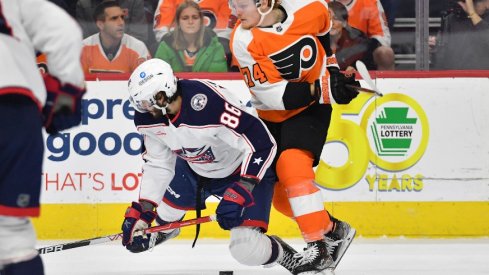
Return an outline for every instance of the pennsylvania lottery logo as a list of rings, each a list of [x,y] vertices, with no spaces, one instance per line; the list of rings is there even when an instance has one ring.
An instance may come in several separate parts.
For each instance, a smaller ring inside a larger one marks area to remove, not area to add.
[[[375,162],[378,166],[386,170],[395,171],[404,170],[412,166],[420,160],[426,149],[429,137],[429,127],[427,118],[425,113],[419,104],[407,95],[395,94],[388,94],[381,98],[378,98],[376,106],[370,105],[365,112],[362,121],[362,126],[367,132],[367,136],[370,147],[370,159],[376,159]]]
[[[411,145],[414,132],[418,119],[416,118],[407,118],[409,107],[384,107],[380,114],[370,126],[371,133],[375,144],[376,151],[379,156],[406,156]]]

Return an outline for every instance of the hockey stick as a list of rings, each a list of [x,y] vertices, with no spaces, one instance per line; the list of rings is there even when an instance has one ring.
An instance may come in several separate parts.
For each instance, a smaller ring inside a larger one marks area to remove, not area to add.
[[[382,96],[382,94],[378,95],[376,91],[363,87],[347,84],[346,85],[346,86],[352,89],[354,89],[358,91],[363,92],[372,93],[377,95]]]
[[[122,233],[111,235],[78,241],[69,243],[61,244],[40,248],[38,250],[39,254],[45,254],[70,249],[86,246],[109,242],[120,239],[122,239]],[[143,234],[153,233],[158,232],[165,230],[174,229],[208,222],[217,220],[214,214],[210,216],[207,216],[198,218],[181,221],[172,222],[164,225],[156,226],[145,229],[142,233]]]
[[[383,95],[378,89],[376,85],[374,83],[367,69],[365,64],[361,61],[359,60],[357,61],[356,62],[356,68],[358,72],[365,81],[372,91],[378,96],[382,97]]]

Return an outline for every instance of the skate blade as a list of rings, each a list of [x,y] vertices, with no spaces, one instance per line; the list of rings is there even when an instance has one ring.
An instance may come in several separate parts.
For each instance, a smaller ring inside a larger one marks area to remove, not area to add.
[[[296,274],[298,275],[335,275],[335,274],[334,270],[329,267],[327,269],[320,271],[309,271]]]

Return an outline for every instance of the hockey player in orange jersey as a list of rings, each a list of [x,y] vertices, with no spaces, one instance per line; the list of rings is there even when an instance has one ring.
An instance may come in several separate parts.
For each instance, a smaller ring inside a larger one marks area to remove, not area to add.
[[[315,184],[313,167],[318,164],[331,118],[332,104],[347,104],[359,93],[355,90],[347,88],[345,84],[359,85],[354,76],[347,77],[340,72],[334,55],[330,49],[328,33],[331,27],[331,17],[325,1],[304,0],[300,1],[286,0],[232,0],[232,7],[238,18],[238,22],[231,35],[230,47],[246,83],[250,89],[252,96],[252,103],[276,140],[278,147],[276,163],[276,172],[279,180],[276,185],[273,204],[278,211],[294,219],[297,223],[307,246],[301,257],[297,257],[297,262],[288,270],[295,274],[314,274],[326,269],[334,269],[355,235],[355,230],[348,224],[334,218],[325,210],[321,191]]]

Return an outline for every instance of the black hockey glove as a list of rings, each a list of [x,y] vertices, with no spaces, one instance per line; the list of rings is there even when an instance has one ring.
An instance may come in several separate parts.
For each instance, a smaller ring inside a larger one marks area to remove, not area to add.
[[[346,86],[348,84],[356,86],[360,86],[359,82],[355,80],[355,73],[347,76],[340,72],[338,64],[335,55],[333,55],[325,58],[326,65],[323,68],[319,78],[314,83],[315,94],[317,102],[321,104],[347,104],[358,95],[359,92]]]
[[[254,200],[252,193],[251,193],[257,181],[247,178],[246,179],[242,179],[238,182],[233,183],[226,189],[220,202],[216,210],[216,216],[219,226],[225,230],[229,230],[242,224],[244,220],[243,215],[243,211],[245,207],[253,206]]]
[[[334,101],[338,104],[348,104],[358,95],[358,91],[354,89],[350,88],[346,86],[347,84],[360,87],[360,83],[355,80],[355,74],[353,73],[347,76],[341,72],[337,67],[327,67],[330,74],[329,81],[330,88]]]
[[[44,74],[43,77],[47,92],[46,102],[42,110],[43,118],[43,123],[47,133],[52,134],[56,134],[57,132],[65,130],[80,124],[81,120],[81,99],[86,90],[73,86],[69,84],[61,85],[58,79],[48,74]]]
[[[132,202],[131,207],[128,207],[126,211],[124,216],[125,218],[122,225],[123,237],[122,241],[122,245],[132,252],[136,252],[131,248],[140,246],[142,242],[151,237],[151,234],[147,234],[142,236],[134,236],[135,231],[143,230],[149,227],[155,218],[157,214],[154,210],[143,210],[143,206],[137,202]],[[135,242],[133,245],[133,239]],[[149,239],[148,242],[149,245]]]

